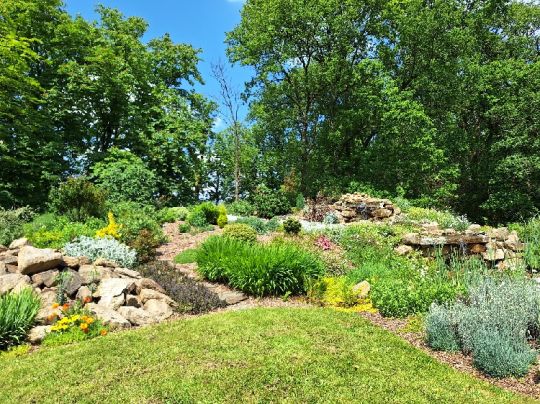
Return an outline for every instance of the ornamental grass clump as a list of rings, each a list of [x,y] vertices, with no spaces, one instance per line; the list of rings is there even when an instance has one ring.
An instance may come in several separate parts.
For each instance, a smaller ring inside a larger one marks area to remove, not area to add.
[[[134,266],[137,261],[137,255],[136,251],[112,238],[100,238],[96,239],[83,236],[71,243],[67,243],[64,247],[64,253],[69,256],[78,257],[83,256],[88,257],[92,262],[99,258],[111,260],[124,267],[130,268]]]
[[[324,265],[318,256],[288,243],[254,244],[230,237],[221,237],[217,236],[209,238],[197,251],[197,262],[200,274],[208,280],[227,282],[233,287],[255,296],[301,294],[306,292],[310,280],[318,278],[324,274]]]
[[[30,288],[26,288],[17,293],[13,292],[0,296],[0,350],[4,350],[12,346],[21,344],[26,338],[28,332],[34,323],[36,317],[40,308],[41,301],[38,295]]]
[[[460,350],[466,354],[471,354],[476,367],[492,377],[524,376],[535,359],[537,354],[527,342],[538,338],[540,327],[539,315],[540,311],[540,292],[534,282],[527,279],[517,279],[513,278],[499,279],[485,277],[483,281],[471,287],[467,299],[445,306],[433,305],[426,318],[427,343],[434,349],[449,351]]]

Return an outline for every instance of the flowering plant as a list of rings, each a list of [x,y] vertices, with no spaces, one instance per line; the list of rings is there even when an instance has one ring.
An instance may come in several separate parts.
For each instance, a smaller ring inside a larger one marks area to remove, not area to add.
[[[316,246],[320,248],[324,251],[327,251],[332,249],[334,245],[326,236],[322,235],[316,239],[315,244]]]
[[[108,222],[107,226],[101,229],[96,232],[96,237],[100,238],[104,238],[109,236],[115,239],[120,239],[121,235],[119,231],[123,225],[117,224],[117,223],[112,212],[108,212]]]

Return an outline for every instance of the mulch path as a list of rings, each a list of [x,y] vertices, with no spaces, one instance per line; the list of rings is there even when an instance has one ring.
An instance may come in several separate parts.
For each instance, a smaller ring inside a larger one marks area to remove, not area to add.
[[[528,374],[522,378],[517,379],[512,377],[501,379],[492,378],[485,375],[475,368],[471,357],[460,353],[452,353],[432,350],[426,343],[423,332],[407,332],[408,321],[405,319],[399,319],[385,318],[378,313],[360,313],[361,316],[367,319],[374,324],[383,328],[399,336],[437,360],[451,366],[459,371],[468,373],[493,385],[518,393],[532,397],[536,399],[540,399],[540,385],[539,374],[540,370],[537,364],[532,367]]]

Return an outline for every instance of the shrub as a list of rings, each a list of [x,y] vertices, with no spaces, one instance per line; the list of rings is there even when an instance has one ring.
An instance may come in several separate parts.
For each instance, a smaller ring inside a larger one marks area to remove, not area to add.
[[[301,193],[297,195],[295,201],[295,205],[296,209],[301,210],[303,210],[305,207],[305,199],[303,195]]]
[[[26,338],[28,332],[32,326],[40,308],[41,301],[38,295],[30,288],[26,288],[17,293],[13,292],[0,296],[0,350],[4,350],[12,346],[21,344]]]
[[[78,222],[83,222],[92,217],[100,217],[104,215],[105,211],[106,193],[102,190],[83,177],[77,178],[69,178],[66,182],[62,183],[57,187],[53,187],[50,191],[49,196],[49,206],[54,213],[67,216],[70,220]]]
[[[291,211],[291,207],[285,193],[280,190],[275,191],[270,189],[264,185],[260,185],[256,190],[253,196],[254,205],[258,216],[269,219],[275,216],[287,214]]]
[[[178,310],[185,313],[197,314],[207,312],[221,307],[225,307],[226,303],[220,299],[216,294],[193,280],[184,276],[166,263],[162,262],[153,262],[136,268],[142,275],[153,279],[163,287],[167,294],[178,303]]]
[[[108,224],[104,228],[100,229],[96,232],[96,237],[102,238],[105,237],[111,237],[117,239],[121,238],[120,237],[119,231],[121,227],[121,226],[117,224],[113,214],[114,213],[110,212],[108,214]]]
[[[460,348],[464,353],[472,353],[474,365],[487,374],[495,377],[524,376],[536,358],[536,354],[527,343],[528,339],[538,336],[540,324],[538,314],[540,310],[540,292],[534,282],[525,279],[485,277],[479,284],[471,287],[466,302],[458,302],[448,306],[433,306],[426,318],[427,342],[435,348],[444,349],[453,348],[452,344],[440,342],[440,335],[449,335],[454,331]],[[444,316],[449,320],[441,321]]]
[[[257,238],[257,233],[254,229],[247,225],[243,224],[229,224],[224,227],[223,235],[227,237],[233,238],[239,240],[250,243],[256,242]]]
[[[203,228],[209,225],[206,216],[204,212],[200,210],[195,210],[191,212],[190,212],[187,218],[187,222],[192,226],[198,228]]]
[[[336,213],[334,212],[329,212],[324,216],[323,223],[328,225],[337,224],[339,223],[339,219]]]
[[[247,201],[243,200],[239,200],[241,201],[236,201],[231,203],[227,205],[227,210],[230,214],[242,216],[250,216],[254,214],[255,212],[255,208],[252,204]]]
[[[343,277],[326,277],[313,283],[310,288],[309,293],[310,297],[318,301],[323,304],[338,307],[351,307],[359,303],[358,295],[352,290],[353,284]]]
[[[221,228],[224,228],[228,223],[228,219],[226,214],[220,214],[218,217],[217,221],[217,225]]]
[[[459,342],[458,327],[458,320],[452,311],[447,310],[443,307],[438,305],[433,305],[425,319],[426,337],[428,345],[434,349],[437,350],[452,352],[459,351],[460,347]]]
[[[288,219],[284,221],[283,225],[285,233],[291,235],[297,235],[301,231],[302,227],[301,223],[295,218],[288,218]]]
[[[52,213],[47,213],[36,217],[33,221],[24,225],[23,230],[24,234],[35,247],[60,249],[67,243],[81,236],[93,237],[99,229],[106,224],[101,220],[96,218],[92,218],[83,223],[77,222],[72,222],[67,216],[58,216]]]
[[[157,193],[157,178],[154,172],[146,166],[142,159],[128,151],[120,150],[116,148],[111,148],[107,157],[101,162],[95,164],[92,168],[92,174],[98,184],[107,191],[109,200],[116,203],[123,201],[131,201],[143,204],[152,204]]]
[[[161,238],[148,229],[144,229],[139,232],[137,237],[131,242],[130,247],[136,251],[139,263],[144,263],[149,261],[155,258],[156,254],[156,249],[160,246],[161,242]]]
[[[161,209],[157,213],[157,221],[160,223],[173,223],[177,221],[186,219],[189,212],[188,208],[182,207],[169,207]]]
[[[191,230],[191,226],[187,223],[180,223],[178,229],[179,229],[179,233],[187,233]]]
[[[252,217],[241,217],[237,219],[235,223],[239,224],[243,224],[247,225],[251,227],[259,234],[265,234],[269,232],[268,223],[269,225],[270,221],[266,222],[262,219],[257,217],[250,216]],[[275,222],[272,222],[272,226],[273,224]]]
[[[536,270],[540,268],[540,218],[533,218],[526,223],[518,229],[520,237],[522,238],[525,243],[524,254],[524,258],[527,265],[531,268]]]
[[[30,220],[33,216],[33,212],[28,206],[13,210],[5,210],[0,207],[0,245],[4,245],[7,246],[14,240],[21,237],[24,233],[23,228],[24,223]]]
[[[211,202],[204,202],[192,208],[194,213],[199,211],[203,213],[206,219],[206,223],[208,224],[217,225],[217,219],[220,213],[220,209],[216,205]]]
[[[227,282],[233,287],[255,296],[300,294],[306,292],[310,280],[320,277],[324,272],[324,266],[316,255],[296,247],[288,243],[263,245],[247,243],[230,237],[213,236],[206,240],[197,251],[197,262],[201,275],[210,280]]]
[[[112,238],[107,238],[95,239],[83,236],[77,240],[64,246],[64,251],[66,255],[75,257],[84,256],[88,257],[91,261],[95,261],[98,258],[104,258],[115,262],[124,267],[132,268],[137,260],[137,255],[136,251]]]

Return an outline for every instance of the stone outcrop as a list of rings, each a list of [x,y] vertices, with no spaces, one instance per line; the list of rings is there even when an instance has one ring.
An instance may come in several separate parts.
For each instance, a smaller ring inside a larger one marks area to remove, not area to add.
[[[495,264],[501,269],[522,264],[524,246],[515,231],[510,232],[507,228],[494,228],[483,231],[480,225],[471,225],[467,230],[460,232],[453,229],[440,229],[436,223],[424,224],[419,232],[405,234],[402,239],[402,245],[397,247],[396,251],[407,251],[406,247],[421,251],[426,255],[432,256],[437,253],[448,254],[455,252],[470,255],[479,255],[487,262]]]
[[[344,195],[335,203],[330,208],[337,213],[340,222],[346,223],[364,220],[382,221],[390,219],[400,214],[402,211],[389,200],[383,199],[373,198],[365,194],[357,193]]]
[[[114,329],[157,323],[173,316],[176,303],[168,296],[160,285],[152,279],[144,278],[136,271],[120,267],[116,264],[102,259],[93,264],[85,257],[74,257],[62,256],[61,252],[50,249],[39,249],[31,246],[25,238],[12,242],[9,249],[5,248],[0,251],[0,294],[21,290],[25,287],[32,287],[40,296],[42,305],[36,320],[41,323],[30,332],[31,341],[38,342],[42,340],[49,329],[51,315],[58,314],[58,308],[53,308],[59,292],[59,287],[69,303],[78,300],[86,304],[86,308],[96,315],[102,322]],[[66,279],[60,283],[60,274]]]

